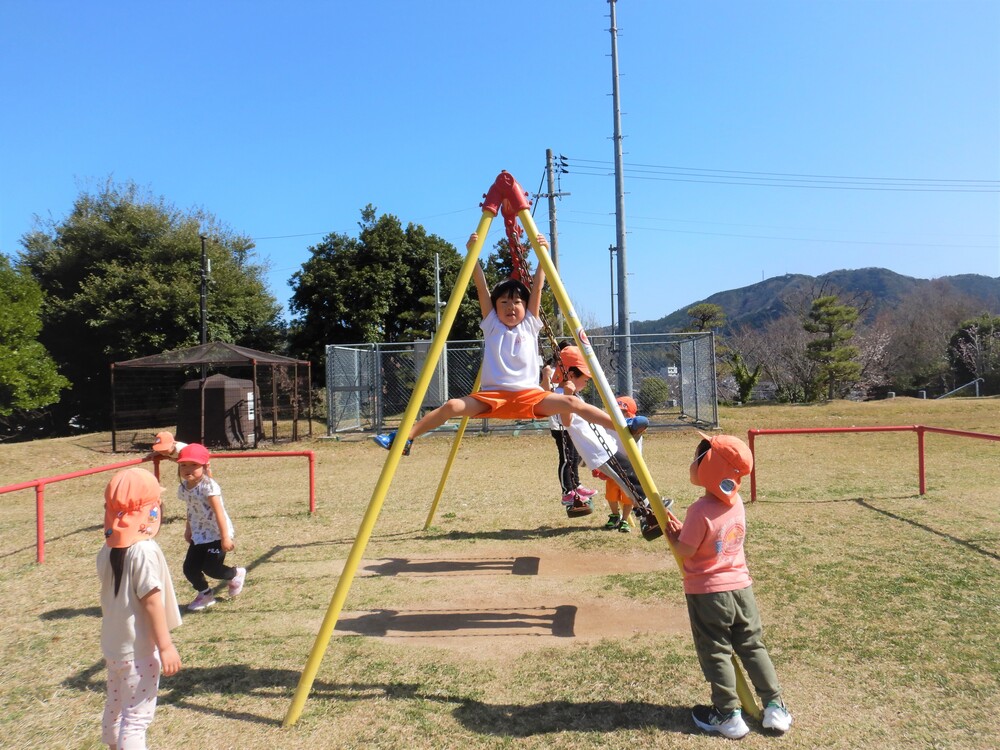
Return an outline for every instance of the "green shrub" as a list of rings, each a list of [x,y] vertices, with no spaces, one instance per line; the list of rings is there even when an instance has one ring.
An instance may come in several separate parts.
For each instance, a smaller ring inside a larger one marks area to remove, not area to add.
[[[658,377],[648,377],[643,380],[636,398],[638,413],[645,415],[653,415],[659,407],[663,406],[669,396],[669,387],[666,381]]]

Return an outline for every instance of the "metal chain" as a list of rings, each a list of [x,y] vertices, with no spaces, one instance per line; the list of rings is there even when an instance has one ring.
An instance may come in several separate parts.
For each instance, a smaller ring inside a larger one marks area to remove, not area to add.
[[[514,271],[513,275],[531,291],[531,277],[526,258],[526,250],[519,241],[523,230],[512,217],[505,216],[504,221],[511,257],[511,264]],[[604,439],[601,431],[593,423],[588,423],[609,457],[608,463],[628,487],[631,496],[644,501],[645,497],[634,485],[617,460],[615,452],[612,452]],[[558,342],[543,312],[540,309],[539,316],[553,355],[558,351]],[[561,358],[555,357],[556,365],[560,374],[559,381],[563,381],[568,377],[568,373],[562,364]],[[563,447],[568,437],[565,429],[562,433]]]

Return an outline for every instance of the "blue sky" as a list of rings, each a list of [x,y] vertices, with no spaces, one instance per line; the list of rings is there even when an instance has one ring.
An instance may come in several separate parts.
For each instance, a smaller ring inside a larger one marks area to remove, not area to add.
[[[604,0],[509,0],[492,6],[465,0],[333,2],[177,2],[163,3],[0,0],[0,252],[13,257],[36,216],[61,219],[81,190],[95,190],[104,180],[133,181],[183,210],[202,206],[234,230],[256,238],[259,259],[270,264],[269,289],[285,304],[289,279],[327,232],[356,234],[361,208],[369,203],[462,247],[479,220],[482,195],[505,168],[532,194],[540,189],[548,147],[570,161],[557,208],[561,276],[585,325],[607,324],[611,315],[608,249],[615,241],[609,4]],[[655,319],[714,293],[780,275],[877,266],[922,279],[962,273],[1000,276],[1000,0],[618,0],[617,7],[631,319]],[[547,232],[547,204],[543,200],[534,219]],[[502,236],[497,220],[489,243]]]

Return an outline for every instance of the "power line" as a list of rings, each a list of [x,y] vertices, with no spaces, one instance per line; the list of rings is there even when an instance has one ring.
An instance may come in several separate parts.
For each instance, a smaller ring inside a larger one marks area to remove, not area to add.
[[[799,237],[779,236],[686,230],[638,226],[633,224],[630,231],[646,231],[676,234],[707,236],[747,239],[754,239],[837,244],[937,248],[990,249],[996,245],[960,244],[947,244],[912,242],[898,242]],[[605,223],[577,221],[563,218],[562,223],[592,226],[611,226]]]
[[[1000,192],[1000,180],[884,177],[758,172],[640,164],[625,164],[625,173],[633,179],[761,187],[918,192],[978,192],[993,193]],[[569,166],[572,172],[584,176],[607,177],[613,165],[605,161],[581,159],[570,159]]]

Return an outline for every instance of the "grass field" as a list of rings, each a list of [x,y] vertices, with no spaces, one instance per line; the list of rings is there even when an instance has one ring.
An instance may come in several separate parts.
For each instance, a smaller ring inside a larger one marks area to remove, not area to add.
[[[400,465],[301,717],[293,728],[280,727],[387,454],[362,438],[294,444],[317,452],[317,514],[308,515],[306,461],[300,458],[220,460],[213,467],[237,529],[237,549],[229,559],[250,569],[245,594],[185,620],[173,634],[184,664],[181,673],[161,681],[159,710],[148,739],[152,748],[683,748],[710,748],[728,741],[694,732],[688,708],[709,698],[687,630],[680,579],[665,543],[600,530],[605,514],[568,520],[558,502],[555,446],[545,434],[522,436],[467,436],[431,529],[422,530],[450,443],[449,438],[424,437]],[[1000,501],[996,481],[1000,442],[927,435],[927,494],[918,495],[916,438],[911,432],[761,437],[757,442],[759,502],[748,506],[747,553],[769,645],[796,725],[781,739],[766,735],[754,721],[741,747],[995,749],[1000,741]],[[110,473],[48,486],[45,496],[46,563],[35,564],[35,504],[32,490],[0,495],[0,597],[5,615],[0,641],[0,745],[13,748],[99,748],[104,673],[99,646],[100,615],[94,557],[102,542],[102,492]],[[1000,400],[996,399],[899,400],[720,409],[723,431],[745,437],[749,428],[927,425],[1000,435]],[[0,486],[134,457],[110,454],[107,433],[0,447]],[[648,432],[644,456],[662,494],[676,498],[678,516],[698,495],[686,478],[697,435],[688,428]],[[167,521],[160,535],[182,603],[193,593],[181,574],[184,524],[167,467]]]

